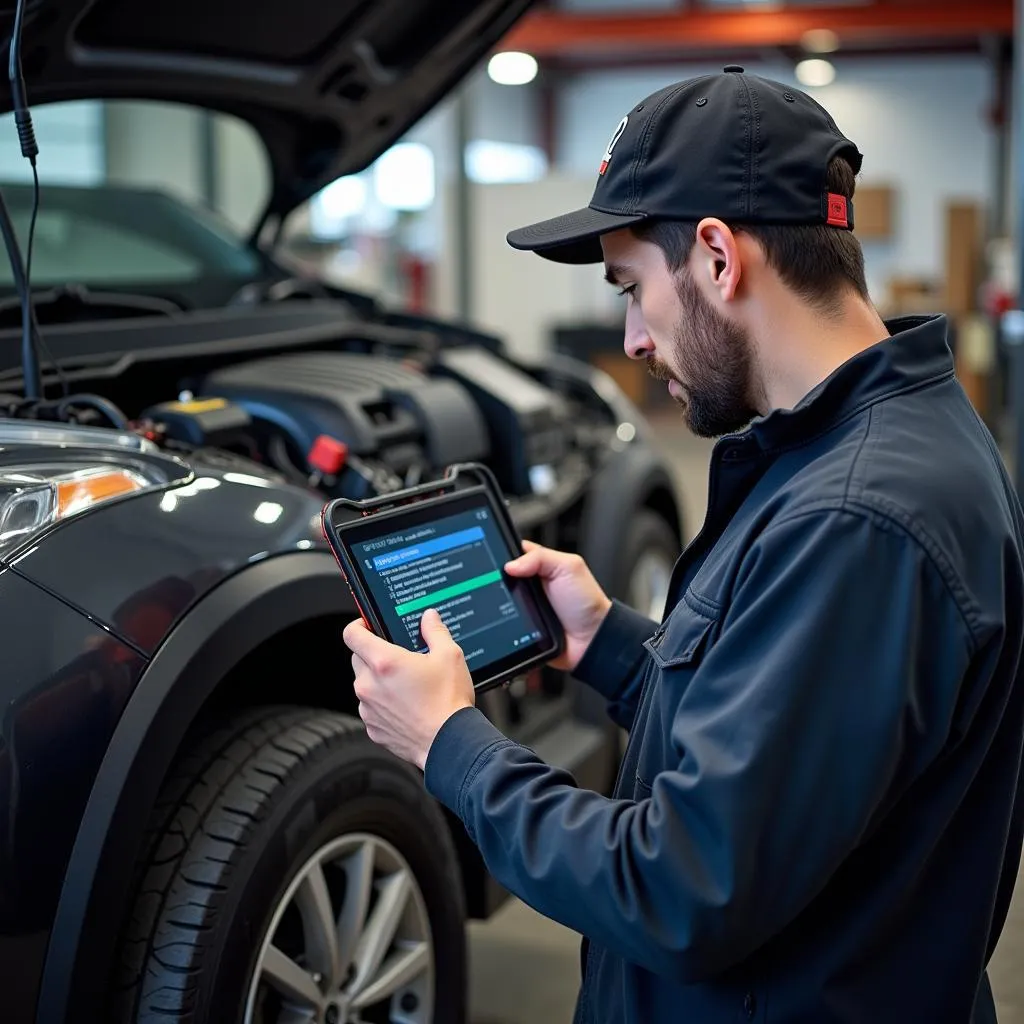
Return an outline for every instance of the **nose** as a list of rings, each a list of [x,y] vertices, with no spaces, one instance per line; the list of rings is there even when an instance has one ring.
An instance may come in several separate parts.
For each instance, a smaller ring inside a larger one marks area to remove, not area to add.
[[[654,353],[654,344],[648,332],[637,304],[630,303],[626,315],[624,343],[624,350],[627,357],[636,360],[643,360]]]

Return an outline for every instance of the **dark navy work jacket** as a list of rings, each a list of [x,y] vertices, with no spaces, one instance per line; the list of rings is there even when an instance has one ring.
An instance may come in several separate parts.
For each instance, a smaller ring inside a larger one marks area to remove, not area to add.
[[[631,733],[614,797],[579,790],[570,776],[502,735],[476,708],[460,711],[445,724],[431,748],[425,774],[427,789],[460,817],[496,879],[533,908],[584,935],[584,972],[576,1020],[598,1024],[735,1024],[960,1024],[995,1020],[985,967],[1001,930],[1018,866],[1022,836],[1022,741],[1024,737],[1022,513],[995,445],[956,380],[943,317],[894,320],[887,339],[849,360],[791,411],[776,411],[717,443],[712,459],[707,519],[676,567],[667,615],[659,626],[616,603],[576,673],[608,697],[611,716]]]

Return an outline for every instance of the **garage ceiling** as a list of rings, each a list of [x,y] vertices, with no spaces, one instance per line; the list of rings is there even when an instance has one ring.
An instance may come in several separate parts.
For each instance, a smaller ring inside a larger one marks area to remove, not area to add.
[[[550,66],[591,68],[646,64],[657,61],[736,59],[747,53],[757,55],[773,49],[795,55],[805,52],[807,33],[826,28],[836,34],[841,54],[991,51],[992,42],[1013,37],[1014,0],[870,0],[848,3],[837,0],[654,0],[626,5],[624,0],[563,0],[538,6],[503,40],[502,48],[525,50]]]

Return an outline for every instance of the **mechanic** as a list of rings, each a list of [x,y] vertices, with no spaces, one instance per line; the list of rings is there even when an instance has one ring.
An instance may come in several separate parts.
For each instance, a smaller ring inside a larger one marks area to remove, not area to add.
[[[1018,867],[1022,835],[1022,513],[992,441],[955,378],[945,317],[908,317],[883,324],[868,297],[861,250],[853,234],[854,184],[863,157],[818,104],[803,93],[732,68],[658,91],[628,112],[606,149],[590,207],[510,234],[509,243],[559,262],[604,263],[608,278],[626,294],[625,351],[666,382],[693,433],[715,438],[706,521],[676,566],[665,619],[658,625],[606,596],[579,557],[528,544],[508,573],[540,576],[568,636],[562,666],[607,697],[612,718],[631,732],[614,797],[581,790],[568,775],[502,735],[477,708],[463,656],[434,610],[423,615],[426,655],[393,647],[356,622],[346,628],[362,717],[372,739],[424,770],[426,788],[461,819],[496,879],[530,906],[584,936],[583,979],[575,1019],[590,1022],[907,1022],[939,1024],[996,1020],[986,966],[1003,924]]]

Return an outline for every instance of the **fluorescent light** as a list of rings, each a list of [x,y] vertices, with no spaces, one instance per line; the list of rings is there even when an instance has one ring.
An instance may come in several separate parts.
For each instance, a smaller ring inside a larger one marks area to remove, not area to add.
[[[365,209],[368,197],[368,185],[363,177],[345,176],[330,183],[311,199],[309,211],[310,219],[310,230],[313,236],[319,238],[336,238],[343,234],[350,219],[360,216]]]
[[[419,143],[400,143],[384,153],[375,163],[373,172],[375,192],[380,203],[388,209],[405,211],[420,211],[430,207],[435,197],[435,174],[433,153],[426,145]]]
[[[317,197],[324,216],[335,220],[339,220],[359,214],[364,209],[367,197],[367,187],[364,179],[354,176],[345,176],[334,181],[326,186]]]
[[[474,140],[467,145],[466,156],[467,174],[471,181],[488,184],[534,182],[543,178],[547,172],[547,160],[543,151],[538,147],[487,140]]]
[[[796,66],[795,71],[797,79],[802,85],[810,87],[821,87],[829,84],[835,79],[835,68],[828,60],[815,58],[800,61]]]
[[[839,46],[839,38],[834,31],[826,29],[814,29],[804,33],[801,38],[801,46],[808,53],[828,53],[835,52]]]
[[[531,54],[515,51],[505,51],[493,55],[488,64],[488,74],[494,82],[504,85],[524,85],[532,81],[536,76],[538,69],[537,61]]]

